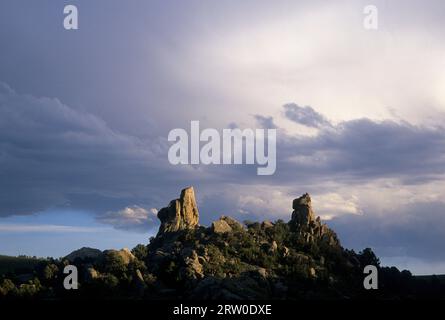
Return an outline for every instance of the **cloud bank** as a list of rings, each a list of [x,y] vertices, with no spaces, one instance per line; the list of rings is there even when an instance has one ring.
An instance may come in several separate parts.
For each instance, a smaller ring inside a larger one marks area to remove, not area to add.
[[[154,208],[147,210],[143,208],[136,206],[131,207],[127,207],[121,210],[117,211],[110,211],[102,215],[99,215],[97,219],[100,222],[111,225],[117,229],[128,230],[137,230],[146,233],[152,228],[158,224],[157,218],[157,214],[158,210]]]
[[[196,186],[202,224],[207,224],[223,213],[242,219],[289,219],[292,199],[305,192],[312,193],[316,211],[338,230],[347,246],[373,246],[382,254],[391,257],[402,255],[432,261],[445,260],[439,244],[445,241],[443,231],[444,218],[445,181],[443,171],[445,164],[445,130],[443,126],[416,125],[400,120],[375,120],[363,118],[334,123],[310,106],[302,107],[296,104],[285,104],[282,109],[284,118],[294,123],[315,130],[314,134],[295,134],[277,125],[276,118],[266,115],[254,115],[259,127],[278,128],[277,173],[270,177],[259,177],[249,166],[171,166],[167,160],[168,145],[163,137],[139,137],[114,130],[102,119],[85,111],[79,111],[64,104],[57,99],[19,94],[3,83],[0,87],[0,216],[32,214],[50,208],[68,208],[89,210],[98,222],[123,230],[154,233],[158,225],[156,210],[167,205],[170,200],[178,196],[179,190],[186,185]],[[35,231],[39,228],[3,226],[5,231]]]

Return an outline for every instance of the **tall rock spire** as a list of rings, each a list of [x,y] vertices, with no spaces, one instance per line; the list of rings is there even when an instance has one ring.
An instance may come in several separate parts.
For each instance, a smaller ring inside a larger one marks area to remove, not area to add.
[[[310,242],[321,241],[327,243],[332,246],[340,246],[337,236],[327,225],[322,223],[319,216],[317,218],[312,206],[310,194],[306,193],[300,197],[293,200],[292,206],[293,210],[290,224],[296,228],[296,232],[300,235],[300,239],[305,242]]]
[[[293,207],[292,217],[292,221],[296,222],[299,225],[308,225],[315,221],[315,214],[312,208],[311,199],[308,193],[305,194],[298,198],[293,200],[292,209]]]
[[[193,187],[189,187],[182,190],[181,193],[180,198],[171,201],[168,207],[161,209],[158,213],[158,218],[160,219],[161,223],[158,233],[158,235],[163,233],[174,232],[186,229],[192,229],[198,225],[199,221],[199,214],[197,206]]]

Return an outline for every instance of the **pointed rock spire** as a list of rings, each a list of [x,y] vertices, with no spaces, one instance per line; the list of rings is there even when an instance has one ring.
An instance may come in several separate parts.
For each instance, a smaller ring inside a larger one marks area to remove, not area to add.
[[[308,225],[312,222],[316,220],[315,214],[312,208],[311,199],[309,194],[305,192],[305,194],[298,198],[293,200],[292,208],[295,210],[292,213],[292,221],[293,221],[300,225]]]
[[[197,226],[199,222],[199,214],[197,206],[193,187],[189,187],[182,190],[181,193],[180,198],[171,201],[168,207],[161,209],[158,213],[158,217],[161,221],[161,225],[157,235],[168,232],[174,232],[186,229],[191,229]]]

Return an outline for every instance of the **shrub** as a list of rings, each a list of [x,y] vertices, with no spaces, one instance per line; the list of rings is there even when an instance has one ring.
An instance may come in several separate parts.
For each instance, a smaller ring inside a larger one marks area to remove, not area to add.
[[[148,249],[146,245],[140,244],[136,245],[131,251],[134,256],[138,259],[142,261],[144,261],[147,257],[148,253]]]

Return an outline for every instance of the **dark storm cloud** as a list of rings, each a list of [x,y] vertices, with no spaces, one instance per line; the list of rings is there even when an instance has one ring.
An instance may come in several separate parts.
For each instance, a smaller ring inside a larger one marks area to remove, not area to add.
[[[166,147],[160,140],[154,139],[148,143],[136,138],[112,130],[104,121],[93,115],[75,110],[55,99],[41,98],[18,94],[4,84],[0,85],[0,215],[28,214],[58,206],[67,206],[95,211],[109,210],[144,201],[159,201],[153,192],[155,186],[160,184],[156,174],[161,174],[167,181],[170,175],[162,169],[163,161],[156,161]]]
[[[375,178],[390,177],[399,178],[410,183],[423,182],[437,179],[437,175],[444,173],[445,163],[445,129],[441,127],[416,126],[406,122],[382,121],[375,121],[365,118],[343,122],[335,126],[321,127],[319,133],[313,137],[282,136],[278,142],[279,164],[278,174],[289,176],[290,171],[298,172],[313,175],[337,176],[347,180],[370,180]],[[312,117],[310,121],[307,116],[304,121],[310,125],[320,124],[324,117],[315,112],[311,112]]]
[[[441,202],[418,202],[401,206],[396,205],[397,211],[388,207],[384,214],[378,215],[370,213],[360,216],[346,216],[335,218],[328,223],[338,233],[343,244],[347,247],[359,249],[369,246],[374,248],[380,256],[407,256],[424,260],[435,261],[441,261],[445,260],[445,252],[442,247],[445,240],[445,203]]]
[[[330,122],[322,115],[314,110],[313,108],[309,106],[301,107],[294,103],[290,103],[283,106],[285,110],[284,113],[286,117],[290,120],[303,125],[310,127],[318,128],[324,126],[330,126]]]
[[[321,189],[323,180],[334,180],[339,183],[356,184],[384,177],[394,177],[414,183],[422,183],[435,179],[445,166],[445,138],[444,129],[439,127],[419,127],[406,123],[389,121],[377,122],[367,119],[348,121],[335,125],[320,126],[328,120],[308,106],[301,122],[319,126],[319,133],[313,137],[288,135],[283,129],[278,128],[277,155],[277,173],[272,176],[256,176],[256,166],[172,166],[167,159],[168,143],[161,137],[151,137],[142,139],[113,130],[105,121],[89,113],[76,110],[56,99],[42,98],[17,93],[3,83],[0,90],[0,216],[28,214],[56,207],[67,207],[87,210],[96,214],[100,222],[108,222],[118,228],[131,228],[132,219],[124,219],[122,208],[160,208],[166,206],[170,200],[177,197],[181,188],[190,185],[195,186],[203,213],[203,222],[209,222],[223,213],[241,216],[237,206],[237,197],[230,196],[238,186],[268,185],[289,188],[304,186],[305,191],[313,192]],[[257,115],[256,119],[262,127],[276,127],[273,118]],[[220,190],[226,194],[224,198],[208,195],[208,190]],[[141,225],[152,224],[149,220],[142,223],[133,224],[139,231]],[[286,105],[285,110],[300,110]]]
[[[168,162],[167,153],[169,145],[163,137],[147,137],[143,139],[114,130],[102,119],[90,113],[74,109],[55,98],[38,98],[31,95],[19,94],[5,84],[0,83],[0,216],[21,215],[31,214],[51,208],[66,208],[86,210],[96,215],[99,221],[121,229],[140,231],[150,225],[157,226],[157,220],[152,218],[146,220],[129,218],[124,208],[161,208],[167,205],[170,200],[178,197],[181,188],[194,184],[198,191],[217,188],[225,189],[225,183],[241,183],[239,175],[240,171],[246,178],[256,175],[256,168],[239,166],[229,168],[221,166],[173,166]],[[211,212],[204,208],[212,208],[206,201],[202,202],[204,210],[203,221],[209,222],[222,211]],[[227,206],[228,210],[235,208]]]

